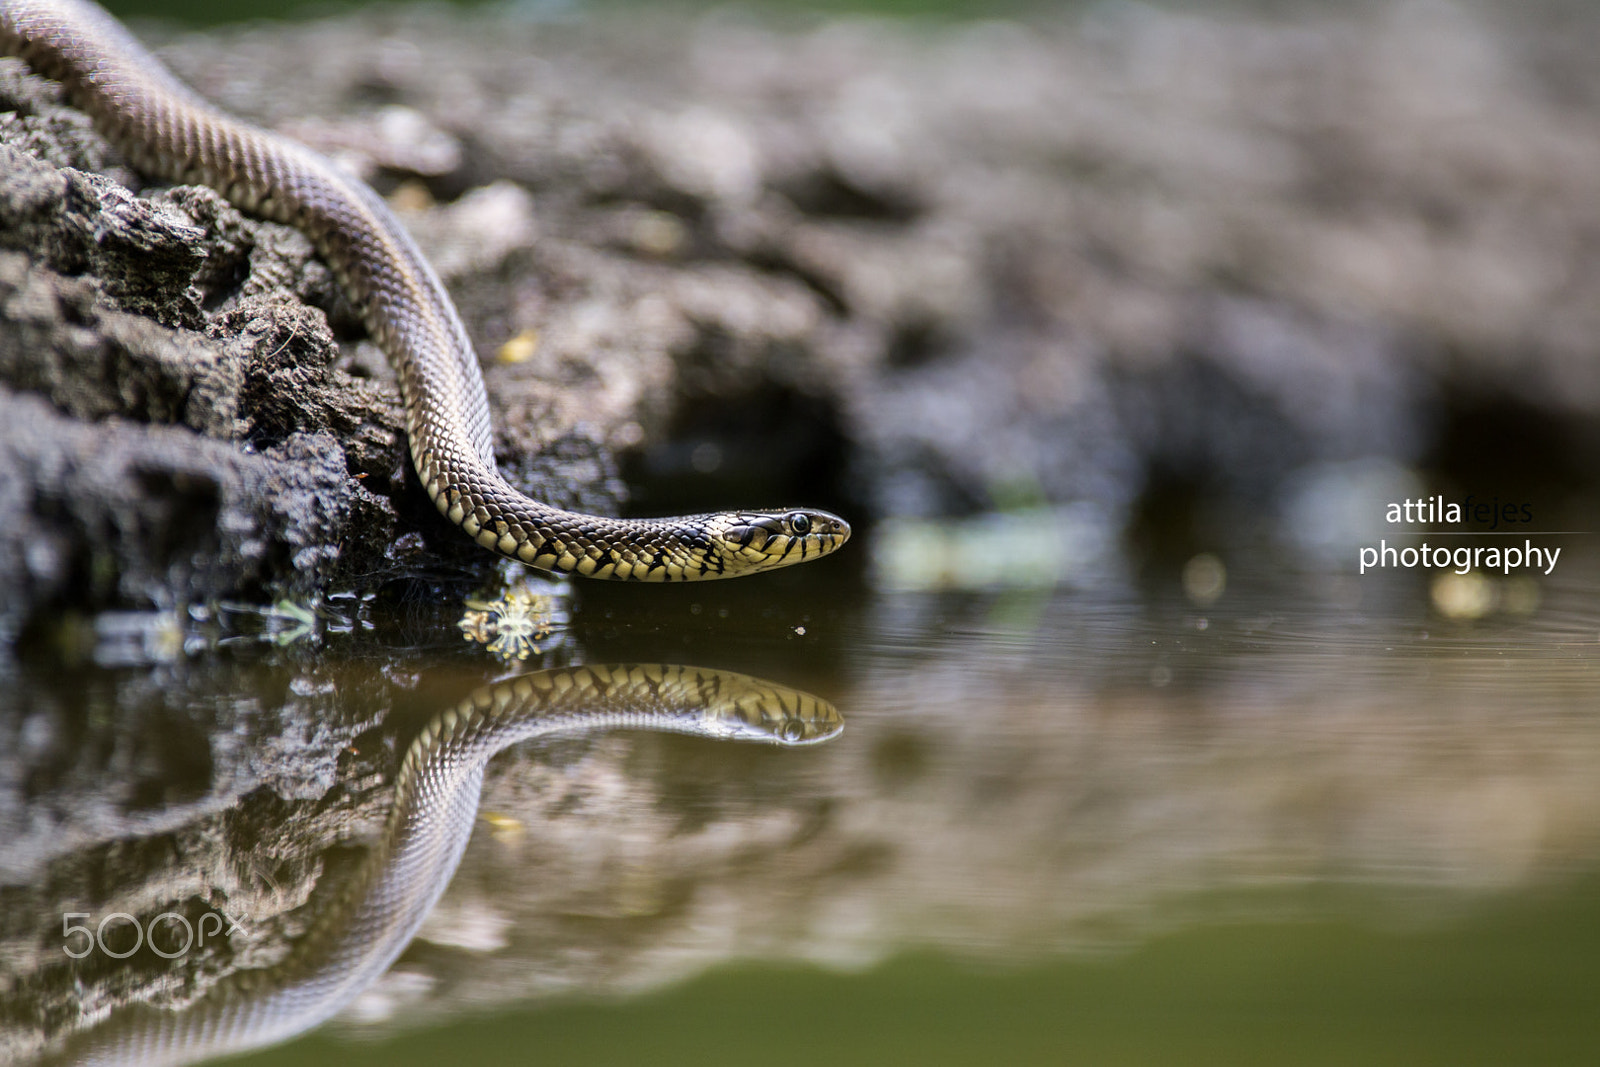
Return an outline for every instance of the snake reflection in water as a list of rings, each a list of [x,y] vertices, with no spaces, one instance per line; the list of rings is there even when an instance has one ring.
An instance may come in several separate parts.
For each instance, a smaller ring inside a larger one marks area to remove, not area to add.
[[[61,80],[69,96],[141,172],[161,180],[206,183],[245,210],[302,229],[312,240],[395,368],[400,387],[412,461],[437,508],[481,545],[537,568],[592,577],[660,582],[736,577],[815,559],[841,547],[851,530],[840,517],[815,509],[751,510],[668,518],[626,520],[568,512],[528,498],[507,483],[495,465],[487,395],[471,340],[444,286],[403,226],[373,190],[301,144],[242,122],[209,105],[177,80],[108,13],[86,0],[0,0],[0,53],[18,55],[42,74]]]
[[[552,670],[526,675],[483,688],[435,718],[411,744],[396,775],[394,804],[381,837],[343,888],[324,899],[313,897],[313,923],[284,960],[270,969],[234,972],[181,1013],[137,1004],[67,1041],[56,1059],[75,1064],[171,1065],[188,1063],[283,1042],[329,1019],[381,976],[406,947],[451,880],[475,823],[486,762],[497,752],[519,741],[588,735],[611,729],[636,729],[793,746],[823,742],[839,734],[843,721],[831,704],[810,694],[735,673],[678,666],[633,665]]]

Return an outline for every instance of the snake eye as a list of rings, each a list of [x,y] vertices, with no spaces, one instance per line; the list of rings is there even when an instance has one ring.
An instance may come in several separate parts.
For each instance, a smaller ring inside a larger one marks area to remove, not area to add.
[[[802,512],[794,512],[788,518],[788,523],[795,534],[802,536],[808,533],[811,527],[811,521],[808,515]]]
[[[797,742],[804,738],[805,732],[805,725],[798,720],[791,720],[781,728],[781,737],[788,742]]]

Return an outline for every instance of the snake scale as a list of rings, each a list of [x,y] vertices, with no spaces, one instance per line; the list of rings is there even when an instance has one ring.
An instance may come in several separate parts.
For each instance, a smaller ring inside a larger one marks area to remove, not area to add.
[[[842,546],[851,529],[839,516],[813,509],[749,510],[666,518],[627,520],[568,512],[529,498],[507,483],[495,464],[488,398],[475,352],[445,287],[405,229],[374,190],[303,145],[235,119],[205,102],[175,78],[109,14],[87,0],[0,0],[0,53],[19,56],[41,74],[62,81],[69,97],[140,172],[163,181],[204,183],[247,211],[299,228],[310,237],[393,365],[400,385],[412,462],[437,508],[481,545],[537,568],[592,577],[646,581],[704,580],[751,574],[817,558]]]
[[[637,729],[794,746],[828,741],[843,728],[834,706],[810,694],[735,673],[680,666],[624,665],[549,670],[486,686],[434,718],[410,745],[395,776],[395,798],[383,833],[341,890],[311,898],[312,924],[283,961],[268,969],[234,972],[183,1012],[135,1005],[67,1041],[51,1059],[81,1065],[148,1067],[189,1063],[282,1042],[329,1019],[383,975],[408,944],[453,877],[475,823],[486,763],[496,753],[519,741],[588,735],[611,729]]]

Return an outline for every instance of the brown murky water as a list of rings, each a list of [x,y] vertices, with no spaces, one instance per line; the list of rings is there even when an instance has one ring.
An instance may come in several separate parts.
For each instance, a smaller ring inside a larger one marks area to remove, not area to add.
[[[1600,568],[1580,540],[1552,575],[1532,581],[1288,572],[1245,562],[1137,585],[1108,578],[1088,588],[901,590],[849,560],[757,581],[675,589],[593,588],[543,604],[542,628],[500,605],[498,648],[459,605],[392,595],[264,616],[240,610],[85,623],[15,666],[5,768],[5,1038],[21,1057],[75,1000],[188,1002],[230,969],[276,966],[379,831],[399,753],[428,719],[479,684],[563,663],[682,662],[758,675],[813,692],[838,707],[846,729],[822,746],[788,751],[629,731],[516,748],[490,763],[476,828],[452,883],[400,960],[317,1034],[260,1054],[262,1062],[735,1062],[1061,1062],[1579,1062],[1600,1050],[1597,876],[1600,858]],[[151,916],[202,901],[248,926],[251,943],[168,962],[144,947],[124,958],[67,959],[60,914]]]

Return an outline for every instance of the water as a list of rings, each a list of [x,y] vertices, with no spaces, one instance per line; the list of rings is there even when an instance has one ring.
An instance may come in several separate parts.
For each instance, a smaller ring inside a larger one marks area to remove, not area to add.
[[[321,1031],[256,1055],[260,1063],[550,1062],[1179,1062],[1581,1062],[1599,1051],[1600,625],[1596,555],[1575,538],[1554,574],[1531,581],[1297,570],[1240,552],[1206,585],[1204,567],[1134,580],[1103,567],[1102,580],[1050,588],[899,590],[883,586],[870,535],[839,559],[760,580],[670,589],[593,586],[550,602],[550,633],[501,647],[528,657],[508,660],[462,634],[460,602],[413,586],[266,618],[239,608],[190,617],[83,622],[23,651],[6,728],[4,1047],[19,1049],[76,998],[188,1000],[235,967],[275,968],[379,838],[399,757],[428,720],[480,684],[566,663],[677,662],[752,674],[812,692],[839,708],[844,733],[815,747],[787,749],[640,732],[575,737],[502,753],[490,764],[476,827],[449,888],[398,962]],[[250,928],[250,940],[168,961],[149,951],[66,959],[61,913],[200,914],[217,907]]]

